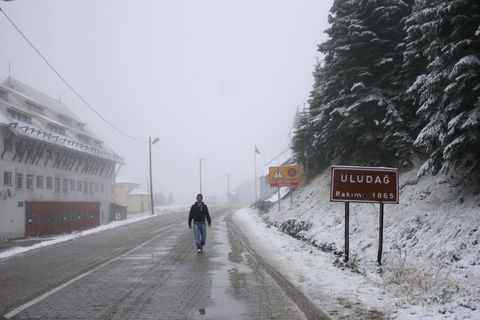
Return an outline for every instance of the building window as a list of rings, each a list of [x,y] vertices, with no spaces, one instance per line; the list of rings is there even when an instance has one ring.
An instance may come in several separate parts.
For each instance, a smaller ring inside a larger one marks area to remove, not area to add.
[[[42,106],[41,106],[29,101],[26,101],[26,105],[29,110],[42,114],[44,114],[44,109],[46,109]]]
[[[89,185],[89,193],[92,194],[93,194],[93,182],[90,182]]]
[[[36,188],[42,189],[43,187],[43,176],[37,175],[36,178]]]
[[[68,193],[68,179],[63,179],[62,184],[62,191],[66,193],[67,191]]]
[[[81,192],[82,190],[82,182],[81,180],[77,180],[77,191]]]
[[[72,120],[69,118],[61,114],[57,114],[57,118],[64,124],[71,126],[72,124]]]
[[[70,191],[75,191],[75,180],[71,179],[70,182]]]
[[[83,186],[83,191],[86,195],[88,192],[88,182],[86,181],[83,182],[84,188]]]
[[[104,193],[104,184],[102,184],[104,183],[100,184],[100,192],[103,193]]]
[[[16,179],[16,183],[15,185],[16,189],[22,189],[23,187],[23,174],[16,173],[15,177]]]
[[[97,183],[95,183],[95,193],[98,193],[99,191],[99,184]]]
[[[91,142],[90,138],[84,135],[78,134],[77,137],[79,141],[83,143],[90,144]]]
[[[81,131],[84,131],[84,127],[86,125],[82,123],[77,121],[74,121],[74,127]]]
[[[13,151],[13,143],[11,138],[7,137],[5,138],[4,139],[4,150],[7,151]]]
[[[1,88],[0,89],[0,98],[6,101],[8,101],[8,91],[6,91]]]
[[[12,172],[10,172],[4,171],[4,185],[11,186],[12,184]]]
[[[60,192],[60,178],[55,178],[54,183],[54,191],[56,192]]]
[[[32,122],[32,117],[29,115],[12,109],[8,109],[7,113],[11,118],[27,123],[31,124]]]
[[[54,189],[53,188],[53,178],[51,177],[46,177],[46,188],[50,190]]]
[[[33,180],[34,176],[33,175],[27,174],[26,179],[26,189],[29,190],[33,190]]]
[[[65,135],[66,133],[65,128],[49,123],[48,126],[49,130],[53,132],[61,135]]]

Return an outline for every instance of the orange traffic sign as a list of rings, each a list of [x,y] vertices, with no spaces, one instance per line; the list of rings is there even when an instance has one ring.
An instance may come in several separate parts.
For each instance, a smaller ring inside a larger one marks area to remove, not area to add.
[[[297,186],[300,184],[301,174],[301,167],[298,165],[287,165],[283,166],[269,167],[269,183],[271,187],[292,186]]]

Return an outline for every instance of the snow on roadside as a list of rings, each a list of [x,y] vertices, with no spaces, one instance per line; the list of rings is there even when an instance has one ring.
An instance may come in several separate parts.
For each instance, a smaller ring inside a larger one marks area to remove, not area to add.
[[[98,226],[94,228],[67,234],[49,237],[47,240],[25,247],[16,247],[0,252],[0,260],[7,259],[26,252],[43,247],[67,241],[103,231],[108,230],[154,217],[150,212],[144,212],[140,213],[127,214],[131,217],[124,220],[113,221],[107,224]],[[175,205],[177,206],[155,207],[155,216],[171,213],[180,210],[186,210],[184,206]]]
[[[187,207],[187,205],[173,204],[175,205],[159,206],[155,206],[155,214],[158,215],[172,213],[174,212],[184,210],[182,211],[186,211],[190,208],[189,204]]]
[[[309,184],[295,192],[293,207],[284,200],[281,211],[275,206],[263,214],[243,209],[234,215],[257,247],[286,275],[323,308],[325,301],[329,301],[341,309],[347,306],[377,310],[395,319],[480,319],[480,252],[478,244],[480,239],[480,199],[478,192],[460,193],[441,176],[417,179],[415,171],[400,174],[401,193],[399,205],[385,205],[385,218],[383,267],[378,267],[375,262],[378,245],[378,205],[368,204],[350,204],[350,253],[351,261],[347,267],[333,254],[343,251],[344,204],[329,202],[330,172],[322,174]],[[297,240],[278,231],[276,227],[267,228],[268,225],[280,226],[289,220],[306,221],[309,227],[295,235],[305,241]],[[320,292],[327,294],[326,300]]]
[[[350,272],[345,272],[334,266],[335,258],[331,255],[315,249],[311,246],[299,240],[293,238],[265,224],[254,210],[249,208],[243,208],[235,212],[233,219],[238,224],[249,240],[250,245],[268,262],[274,266],[317,305],[324,311],[336,318],[354,318],[361,315],[377,315],[387,313],[393,308],[393,299],[384,294],[383,290],[375,287],[360,275]]]
[[[279,190],[280,195],[280,199],[281,199],[286,195],[289,193],[290,189],[289,187],[280,187]],[[279,197],[278,193],[274,193],[269,199],[265,200],[266,201],[274,203],[278,201]]]

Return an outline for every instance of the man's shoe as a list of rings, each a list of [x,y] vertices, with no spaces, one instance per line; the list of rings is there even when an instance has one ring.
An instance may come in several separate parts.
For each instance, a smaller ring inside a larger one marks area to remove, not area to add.
[[[203,251],[199,248],[198,250],[197,250],[198,255],[199,254]]]

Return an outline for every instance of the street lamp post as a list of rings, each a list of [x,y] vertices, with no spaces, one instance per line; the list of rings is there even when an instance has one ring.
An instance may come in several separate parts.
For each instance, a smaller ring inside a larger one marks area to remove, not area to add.
[[[230,197],[229,186],[229,174],[226,174],[227,186],[227,203],[231,202],[230,201]]]
[[[152,171],[152,153],[151,148],[152,150],[152,145],[158,142],[159,138],[155,138],[152,142],[152,137],[149,137],[149,166],[150,184],[150,188],[151,208],[151,214],[154,215],[154,207],[153,190]]]
[[[200,157],[199,160],[199,178],[200,190],[200,194],[202,194],[202,161],[206,160],[205,159]]]

